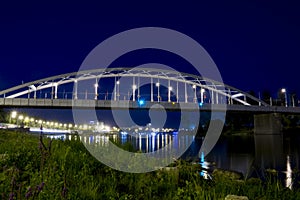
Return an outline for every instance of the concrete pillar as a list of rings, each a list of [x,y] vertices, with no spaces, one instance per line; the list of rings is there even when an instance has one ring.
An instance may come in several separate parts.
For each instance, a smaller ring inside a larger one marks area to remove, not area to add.
[[[254,165],[258,170],[254,173],[258,173],[261,177],[265,177],[265,170],[268,169],[276,169],[280,171],[286,170],[285,167],[285,160],[283,148],[283,136],[280,134],[268,134],[262,135],[256,134],[254,135],[255,151],[255,156]]]
[[[271,113],[269,114],[258,114],[254,115],[254,133],[257,135],[268,135],[282,134],[282,128],[281,119],[281,115],[277,113]]]

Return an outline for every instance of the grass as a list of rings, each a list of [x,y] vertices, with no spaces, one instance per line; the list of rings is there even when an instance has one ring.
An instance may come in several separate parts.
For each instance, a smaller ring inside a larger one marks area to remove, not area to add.
[[[178,161],[177,170],[166,171],[162,170],[141,174],[136,174],[126,173],[114,170],[102,164],[93,157],[89,153],[81,142],[73,140],[68,141],[52,140],[45,138],[41,140],[37,137],[23,133],[0,130],[0,199],[70,199],[74,200],[79,199],[179,199],[223,199],[228,194],[242,195],[247,196],[251,199],[300,199],[300,189],[289,190],[283,187],[276,177],[276,175],[270,175],[266,182],[263,182],[258,179],[240,180],[232,180],[225,177],[217,177],[212,181],[208,181],[203,179],[199,176],[198,169],[183,161]],[[130,148],[127,143],[126,148]]]

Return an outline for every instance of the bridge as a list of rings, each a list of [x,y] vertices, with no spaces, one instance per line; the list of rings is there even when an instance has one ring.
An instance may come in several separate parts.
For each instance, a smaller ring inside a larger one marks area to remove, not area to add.
[[[263,130],[276,129],[271,132],[277,132],[280,127],[274,125],[278,120],[277,113],[292,114],[300,114],[300,107],[276,106],[272,106],[253,96],[236,88],[208,78],[197,75],[162,69],[148,68],[107,68],[105,69],[96,69],[63,74],[42,79],[23,84],[1,91],[0,92],[0,107],[7,108],[15,107],[32,108],[73,108],[88,109],[92,108],[99,109],[136,109],[163,108],[167,110],[186,110],[213,111],[248,112],[255,114],[256,131]]]
[[[200,76],[169,70],[146,68],[106,68],[75,72],[50,77],[23,84],[1,91],[0,92],[0,107],[56,108],[87,108],[106,109],[113,108],[148,109],[154,105],[159,104],[163,106],[166,110],[194,109],[196,103],[200,110],[208,111],[212,109],[216,110],[239,111],[262,113],[269,113],[273,112],[284,113],[300,113],[300,107],[271,106],[259,99],[249,94],[231,86]]]
[[[93,108],[98,109],[138,109],[155,109],[156,102],[144,102],[142,106],[137,102],[120,100],[116,102],[109,100],[84,100],[62,99],[43,99],[21,98],[12,99],[4,98],[0,98],[0,103],[1,107],[28,108],[49,108],[70,109],[74,108],[81,109],[89,109]],[[258,105],[249,106],[234,104],[224,105],[226,104],[215,104],[214,107],[214,111],[242,112],[265,113],[275,113],[296,114],[300,114],[300,107],[271,106],[256,106]],[[173,102],[172,103],[166,102],[159,102],[159,104],[165,109],[169,111],[177,111],[184,110],[189,111],[190,109],[192,112],[195,105],[194,103],[187,103],[181,104]],[[211,111],[211,104],[204,104],[198,107],[199,111]]]

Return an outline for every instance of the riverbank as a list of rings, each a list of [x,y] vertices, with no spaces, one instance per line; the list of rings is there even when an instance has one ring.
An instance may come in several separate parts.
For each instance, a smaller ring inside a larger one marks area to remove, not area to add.
[[[72,140],[63,141],[59,140],[50,140],[48,137],[41,140],[38,137],[22,132],[0,130],[0,195],[2,199],[50,199],[166,199],[223,199],[229,194],[246,196],[250,199],[300,199],[300,191],[297,187],[292,190],[283,187],[274,174],[267,174],[268,179],[265,183],[257,179],[253,179],[245,180],[240,177],[236,178],[231,178],[221,173],[214,175],[213,180],[204,180],[199,174],[199,167],[179,160],[174,170],[159,170],[154,172],[141,174],[135,174],[120,172],[112,169],[102,164],[93,157],[88,152],[80,141]]]

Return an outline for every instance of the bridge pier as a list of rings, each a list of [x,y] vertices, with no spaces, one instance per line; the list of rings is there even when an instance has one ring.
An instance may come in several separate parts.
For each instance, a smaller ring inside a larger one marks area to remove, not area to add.
[[[281,115],[278,113],[270,113],[268,114],[258,114],[254,115],[254,134],[257,135],[271,135],[282,134],[282,128],[281,119]]]

